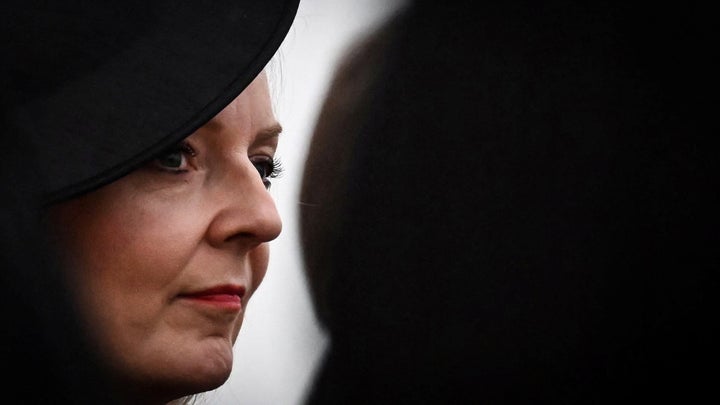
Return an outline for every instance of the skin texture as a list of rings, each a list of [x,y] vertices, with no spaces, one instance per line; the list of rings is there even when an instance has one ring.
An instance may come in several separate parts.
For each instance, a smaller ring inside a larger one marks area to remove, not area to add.
[[[82,309],[101,352],[105,356],[123,389],[130,387],[129,400],[134,403],[159,403],[218,387],[230,376],[233,358],[233,345],[240,329],[248,301],[261,282],[267,270],[269,251],[267,242],[276,238],[281,230],[281,220],[257,166],[271,160],[276,150],[280,128],[272,110],[266,74],[262,73],[217,116],[185,140],[184,146],[171,151],[120,179],[93,192],[57,205],[50,212],[57,229],[56,234],[67,257],[72,280],[77,289]],[[243,288],[241,308],[188,298],[187,294],[227,285]]]

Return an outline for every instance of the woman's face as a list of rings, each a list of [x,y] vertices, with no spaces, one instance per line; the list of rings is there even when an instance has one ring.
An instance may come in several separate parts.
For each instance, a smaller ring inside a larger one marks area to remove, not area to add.
[[[57,236],[70,263],[71,275],[92,330],[111,366],[125,386],[137,387],[139,396],[167,399],[215,388],[229,378],[233,357],[233,344],[238,334],[249,299],[264,277],[268,264],[268,243],[281,232],[281,221],[273,201],[266,188],[277,169],[273,164],[280,128],[273,114],[266,75],[260,74],[229,106],[178,146],[124,177],[93,192],[53,207],[51,217],[58,226]]]

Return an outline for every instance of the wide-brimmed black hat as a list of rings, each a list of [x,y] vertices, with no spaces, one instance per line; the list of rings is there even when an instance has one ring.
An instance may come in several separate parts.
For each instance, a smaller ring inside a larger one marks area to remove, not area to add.
[[[57,2],[12,0],[3,7],[3,49],[5,64],[2,74],[3,131],[13,139],[14,154],[28,154],[28,164],[39,173],[42,185],[38,189],[49,203],[87,192],[116,179],[189,135],[229,104],[261,71],[275,54],[294,20],[300,0],[69,1]]]

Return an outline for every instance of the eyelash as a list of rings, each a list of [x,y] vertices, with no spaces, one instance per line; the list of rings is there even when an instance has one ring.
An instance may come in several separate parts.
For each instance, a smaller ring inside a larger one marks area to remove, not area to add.
[[[166,166],[159,163],[162,158],[167,157],[172,154],[181,153],[180,166],[188,163],[187,160],[191,157],[197,156],[196,151],[185,141],[166,151],[160,154],[153,160],[153,164],[160,170],[174,174],[182,174],[188,172],[188,169],[176,168]],[[284,170],[279,159],[275,157],[265,156],[250,160],[258,172],[266,188],[269,189],[272,184],[269,179],[280,177]]]
[[[277,178],[281,176],[284,170],[281,163],[279,159],[275,157],[263,157],[262,160],[253,161],[253,164],[257,169],[266,188],[266,189],[270,189],[272,182],[268,179]],[[261,171],[261,165],[266,164],[269,170],[265,170],[265,177]]]
[[[190,146],[188,142],[184,141],[158,155],[153,160],[153,164],[160,170],[174,174],[179,174],[186,173],[188,169],[176,168],[170,167],[159,163],[162,158],[167,157],[172,154],[180,153],[180,166],[184,162],[186,165],[189,157],[195,157],[197,154],[195,150]]]

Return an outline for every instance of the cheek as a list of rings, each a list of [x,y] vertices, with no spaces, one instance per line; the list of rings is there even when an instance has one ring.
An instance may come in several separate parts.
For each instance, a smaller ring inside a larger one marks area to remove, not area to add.
[[[96,240],[103,239],[104,243],[96,249],[101,256],[98,265],[114,262],[115,271],[131,288],[140,289],[144,286],[151,288],[170,284],[185,267],[195,251],[198,240],[202,234],[201,228],[191,216],[187,217],[179,215],[176,210],[169,210],[163,213],[148,213],[114,222],[112,233],[103,232]]]
[[[186,210],[176,205],[171,208],[156,204],[121,202],[117,199],[110,203],[105,199],[97,199],[90,204],[69,205],[60,210],[61,240],[78,288],[93,305],[131,311],[130,304],[149,310],[152,305],[160,303],[172,293],[173,283],[181,273],[193,253],[202,234],[202,224],[197,216],[182,214]],[[92,292],[102,291],[103,295]]]

